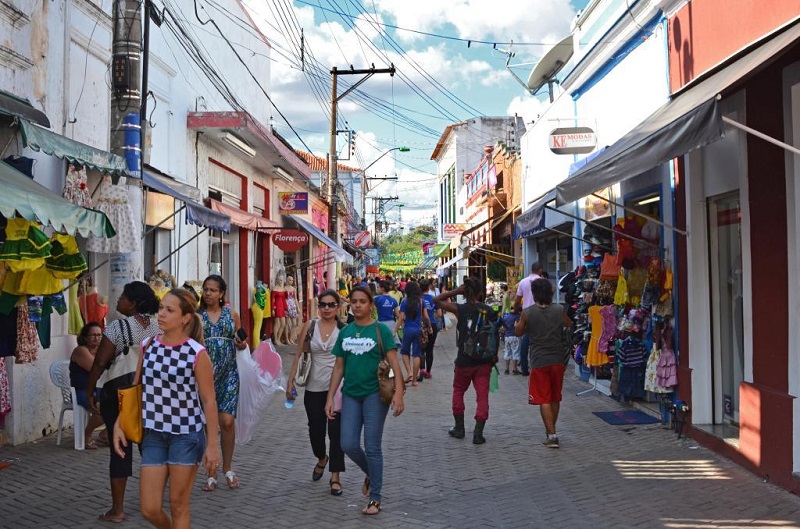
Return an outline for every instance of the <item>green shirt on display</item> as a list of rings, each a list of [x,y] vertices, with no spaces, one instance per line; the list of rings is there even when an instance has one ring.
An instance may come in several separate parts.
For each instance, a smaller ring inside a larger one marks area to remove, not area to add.
[[[343,393],[353,398],[364,398],[380,390],[377,376],[377,367],[381,357],[381,352],[378,346],[376,330],[380,330],[384,353],[396,348],[392,332],[385,324],[373,322],[366,326],[362,326],[352,323],[341,329],[331,354],[335,356],[344,358],[344,381],[342,389]]]

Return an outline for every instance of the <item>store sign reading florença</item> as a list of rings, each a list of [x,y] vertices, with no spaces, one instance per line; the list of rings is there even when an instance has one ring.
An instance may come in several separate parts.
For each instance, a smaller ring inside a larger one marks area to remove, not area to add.
[[[548,140],[550,150],[556,154],[586,154],[591,152],[595,149],[597,141],[595,132],[590,127],[563,127],[554,129],[550,134]]]
[[[309,237],[307,233],[298,230],[286,229],[282,229],[273,233],[272,236],[273,243],[281,250],[289,253],[297,251],[307,244],[309,240]]]

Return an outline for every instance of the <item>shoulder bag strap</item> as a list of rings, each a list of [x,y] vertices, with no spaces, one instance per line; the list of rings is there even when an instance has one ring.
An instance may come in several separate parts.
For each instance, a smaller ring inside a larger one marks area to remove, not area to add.
[[[381,357],[381,359],[384,359],[386,355],[384,349],[381,334],[381,330],[379,326],[379,322],[375,321],[375,328],[376,334],[379,350]]]
[[[150,347],[155,337],[150,337],[146,344],[142,348],[139,360],[135,374],[131,385],[136,385],[140,383],[141,379],[142,372],[143,366],[143,360],[146,352]]]
[[[120,320],[122,328],[123,335],[123,339],[125,342],[126,347],[134,345],[134,342],[130,323],[126,317]],[[127,354],[127,351],[126,351],[121,354]]]

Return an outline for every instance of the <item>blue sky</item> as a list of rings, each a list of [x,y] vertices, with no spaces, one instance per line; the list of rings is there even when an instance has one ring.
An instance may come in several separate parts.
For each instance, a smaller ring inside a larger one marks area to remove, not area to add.
[[[478,115],[497,116],[519,114],[528,120],[533,119],[547,96],[531,97],[506,70],[507,49],[515,53],[509,63],[525,82],[534,64],[551,46],[569,34],[577,10],[586,6],[588,0],[245,0],[272,46],[273,65],[270,88],[274,102],[314,153],[323,155],[328,151],[330,67],[363,69],[395,66],[398,75],[374,75],[340,102],[339,128],[355,129],[357,153],[347,164],[365,168],[389,148],[403,146],[411,148],[409,153],[392,152],[369,169],[368,176],[398,176],[398,182],[381,182],[368,196],[397,196],[404,205],[402,222],[413,225],[430,220],[435,212],[436,165],[429,158],[446,125]],[[297,147],[300,143],[289,128],[276,116],[274,127]],[[360,77],[341,75],[339,93]],[[340,156],[348,156],[345,135],[339,137]],[[301,72],[299,56],[300,27],[305,44]],[[390,221],[397,220],[397,207],[388,216]]]

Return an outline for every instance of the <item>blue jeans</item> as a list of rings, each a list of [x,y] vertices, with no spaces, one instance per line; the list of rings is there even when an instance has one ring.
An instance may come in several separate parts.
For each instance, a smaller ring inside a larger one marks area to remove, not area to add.
[[[344,452],[370,479],[370,500],[381,501],[381,495],[383,471],[382,437],[385,420],[390,406],[383,403],[380,398],[380,392],[376,392],[366,397],[358,400],[343,393],[342,398],[341,425],[341,447]],[[364,433],[364,448],[361,447],[361,438],[362,426]]]
[[[527,332],[520,337],[519,362],[519,370],[523,373],[527,374],[529,371],[529,360],[528,356],[529,342],[529,337]]]

